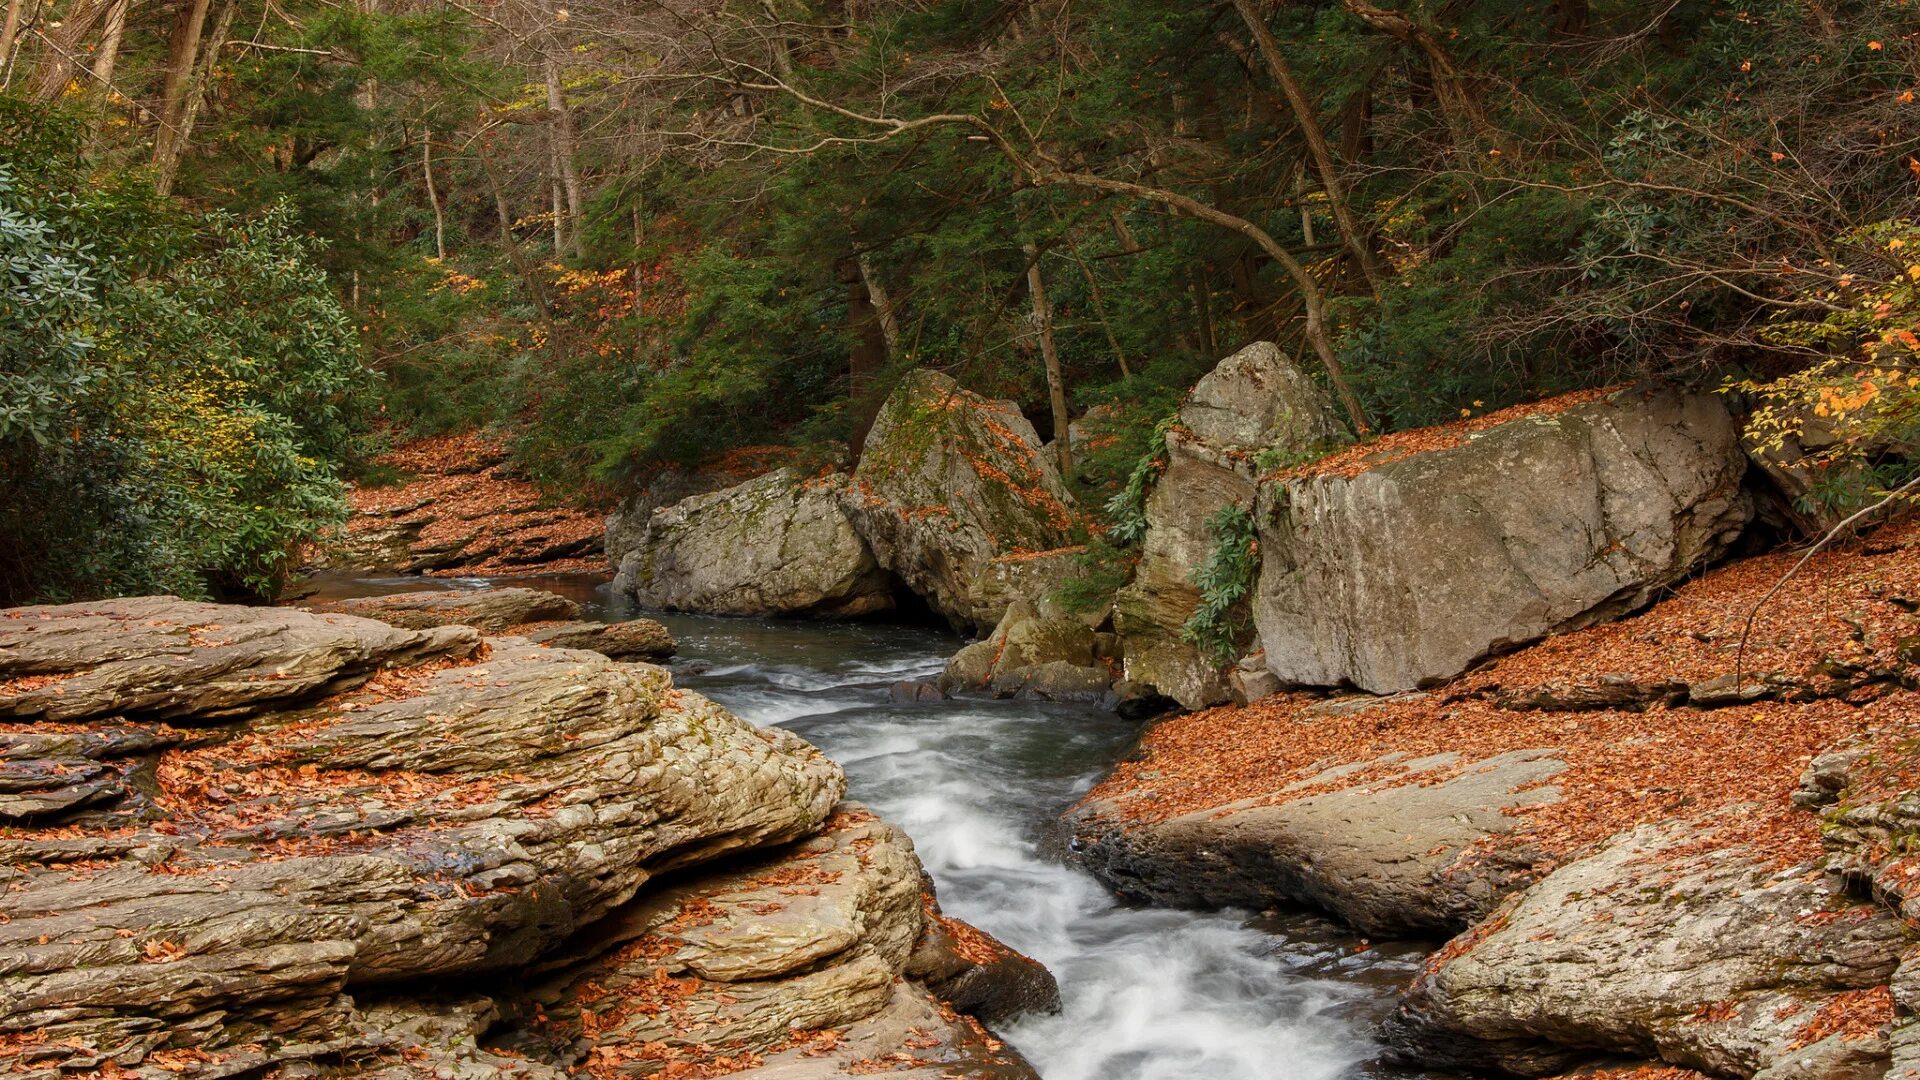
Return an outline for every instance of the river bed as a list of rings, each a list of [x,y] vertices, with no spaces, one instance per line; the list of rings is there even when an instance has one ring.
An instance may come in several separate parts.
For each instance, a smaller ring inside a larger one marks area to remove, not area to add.
[[[680,644],[675,683],[713,698],[747,720],[789,728],[818,745],[846,769],[854,797],[909,832],[947,910],[1045,963],[1060,980],[1064,1008],[1058,1016],[1027,1018],[998,1030],[1049,1080],[1323,1080],[1412,1076],[1379,1064],[1371,1034],[1425,954],[1412,946],[1371,945],[1325,920],[1305,914],[1200,913],[1141,908],[1117,902],[1099,882],[1072,864],[1059,816],[1131,747],[1141,727],[1091,706],[971,699],[895,704],[887,696],[891,683],[936,676],[960,639],[934,629],[880,624],[827,624],[650,614],[669,626]],[[562,577],[511,581],[569,595],[593,617],[614,620],[638,614],[593,578]],[[332,578],[318,581],[320,599],[418,589],[436,581]],[[486,585],[480,579],[454,579],[445,585]]]

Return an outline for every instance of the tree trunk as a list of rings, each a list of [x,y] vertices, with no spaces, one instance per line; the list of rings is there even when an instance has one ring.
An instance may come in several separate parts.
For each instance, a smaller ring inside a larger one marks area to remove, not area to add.
[[[238,0],[225,0],[214,30],[191,73],[164,158],[156,162],[155,191],[162,195],[170,194],[177,175],[178,167],[203,104],[212,73],[237,11]]]
[[[877,376],[887,362],[887,345],[858,255],[843,259],[839,268],[847,302],[847,327],[853,342],[848,361],[850,412],[849,454],[857,462],[881,403],[873,394]]]
[[[430,128],[425,131],[422,140],[422,165],[426,192],[433,214],[436,257],[444,262],[446,256],[444,208],[436,186],[431,153],[432,147],[432,134]]]
[[[493,167],[489,148],[483,144],[480,162],[494,202],[502,244],[515,268],[519,274],[542,321],[551,323],[551,311],[543,288],[521,248],[513,229],[513,218],[506,198]]]
[[[1131,374],[1127,358],[1110,321],[1105,306],[1103,292],[1092,270],[1070,240],[1067,247],[1087,283],[1091,300],[1115,356],[1122,378],[1130,378]]]
[[[155,142],[153,161],[158,169],[168,169],[170,160],[175,153],[174,144],[178,141],[180,116],[192,75],[209,6],[209,0],[189,0],[189,6],[181,12],[171,36]]]
[[[57,101],[64,93],[78,70],[84,70],[77,64],[85,42],[115,4],[115,0],[78,0],[63,18],[51,24],[43,31],[45,43],[44,60],[38,67],[27,89],[29,99],[41,103]]]
[[[552,149],[558,183],[563,194],[568,221],[565,232],[571,239],[571,252],[576,259],[585,258],[582,231],[582,187],[576,166],[574,120],[565,100],[559,64],[550,52],[542,57],[548,104]],[[561,230],[556,217],[556,252],[561,248]],[[560,208],[556,201],[556,215]]]
[[[132,0],[117,0],[111,6],[100,46],[94,57],[91,69],[93,85],[103,91],[111,91],[113,77]]]
[[[23,14],[24,0],[8,0],[4,21],[0,26],[0,71],[10,71],[12,62],[13,53]]]
[[[1433,88],[1443,111],[1465,137],[1478,138],[1489,135],[1491,127],[1472,90],[1443,45],[1432,34],[1404,14],[1376,7],[1365,0],[1342,0],[1346,9],[1370,27],[1394,37],[1418,49],[1427,59],[1433,82]]]
[[[1051,308],[1046,295],[1038,245],[1029,241],[1022,249],[1027,261],[1027,280],[1032,306],[1032,318],[1038,338],[1049,391],[1052,420],[1053,451],[1057,466],[1063,476],[1071,474],[1070,417],[1064,376],[1053,333]]]
[[[1234,0],[1234,6],[1253,35],[1270,73],[1292,110],[1317,171],[1342,241],[1353,255],[1370,288],[1377,297],[1384,274],[1376,256],[1351,212],[1343,182],[1314,107],[1292,72],[1274,36],[1252,0]]]
[[[900,329],[896,309],[873,264],[870,252],[862,252],[857,259],[860,274],[882,335],[886,357],[889,362],[897,361],[900,357]]]

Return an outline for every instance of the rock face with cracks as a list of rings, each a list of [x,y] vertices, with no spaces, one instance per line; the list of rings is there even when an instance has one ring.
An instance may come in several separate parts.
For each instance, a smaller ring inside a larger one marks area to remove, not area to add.
[[[585,649],[616,659],[665,659],[677,652],[677,644],[664,626],[650,619],[634,619],[612,624],[582,620],[579,604],[553,593],[522,587],[473,590],[427,590],[307,604],[308,610],[365,617],[409,629],[466,624],[490,633],[511,633],[551,647]]]
[[[0,617],[0,751],[10,776],[0,913],[0,1040],[41,1064],[100,1062],[212,1072],[347,1051],[364,1042],[350,991],[395,982],[517,969],[631,899],[654,874],[805,836],[822,822],[845,789],[839,769],[794,735],[748,726],[699,696],[673,689],[664,670],[502,638],[485,644],[467,627],[411,631],[352,617],[145,599],[10,610]]]
[[[1398,1056],[1441,1067],[1498,1068],[1523,1075],[1546,1075],[1597,1053],[1647,1057],[1724,1076],[1837,1080],[1883,1076],[1890,1061],[1885,1028],[1893,1015],[1888,987],[1906,942],[1900,922],[1884,908],[1849,897],[1838,880],[1804,864],[1783,867],[1734,835],[1718,835],[1712,819],[1645,827],[1620,835],[1590,857],[1566,864],[1434,956],[1387,1029]]]
[[[1258,454],[1303,455],[1346,438],[1326,393],[1271,343],[1256,342],[1225,359],[1197,384],[1178,412],[1179,425],[1166,435],[1166,464],[1144,507],[1147,527],[1134,580],[1115,597],[1115,627],[1127,641],[1125,676],[1193,709],[1223,703],[1233,696],[1222,664],[1182,637],[1181,631],[1202,599],[1191,573],[1207,559],[1216,541],[1210,521],[1225,508],[1254,509],[1257,491]]]
[[[1009,599],[997,559],[1056,551],[1071,545],[1075,519],[1072,499],[1033,427],[1011,402],[988,399],[962,389],[948,376],[921,369],[903,379],[875,418],[845,501],[849,513],[880,565],[962,630],[984,632],[997,624]]]
[[[581,937],[542,966],[553,973],[532,983],[514,1006],[522,1019],[503,1041],[530,1056],[596,1075],[648,1075],[675,1067],[754,1075],[783,1051],[804,1050],[820,1057],[841,1049],[848,1027],[885,1025],[888,1012],[927,1010],[927,989],[903,980],[928,928],[919,863],[906,836],[855,804],[844,804],[817,837],[715,874],[706,874],[654,892]],[[931,1024],[917,1044],[904,1031],[891,1048],[899,1064],[917,1056],[928,1066],[987,1056],[953,1033],[934,1035],[944,1024]]]
[[[1631,389],[1555,412],[1540,412],[1477,432],[1456,445],[1364,467],[1362,471],[1330,470],[1263,483],[1258,510],[1262,563],[1253,610],[1267,666],[1284,684],[1323,686],[1350,684],[1381,694],[1449,678],[1491,653],[1616,616],[1646,604],[1658,590],[1723,552],[1753,514],[1742,480],[1747,467],[1732,419],[1717,396],[1670,389]]]
[[[629,594],[644,608],[728,615],[796,615],[826,618],[848,618],[889,610],[894,604],[892,577],[881,569],[850,520],[837,493],[843,481],[806,482],[793,469],[779,469],[730,488],[695,496],[652,512],[619,556],[615,590]]]

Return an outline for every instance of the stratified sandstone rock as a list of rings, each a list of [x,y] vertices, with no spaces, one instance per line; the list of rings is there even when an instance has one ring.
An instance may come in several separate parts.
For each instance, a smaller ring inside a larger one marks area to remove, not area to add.
[[[479,636],[470,628],[450,627],[423,632],[405,630],[362,619],[273,608],[253,608],[188,602],[172,597],[147,597],[70,605],[9,609],[0,620],[0,691],[0,718],[70,721],[117,714],[165,719],[233,715],[360,684],[382,667],[469,655],[479,645]]]
[[[902,981],[926,928],[919,863],[906,836],[854,804],[844,804],[817,837],[722,873],[704,875],[647,895],[570,944],[569,951],[541,965],[550,972],[514,1003],[521,1023],[503,1042],[542,1061],[603,1074],[649,1075],[674,1067],[754,1076],[783,1050],[800,1049],[817,1056],[841,1050],[845,1037],[828,1031],[866,1023],[861,1058],[939,1061],[943,1041],[927,1035],[948,1025],[928,1025],[919,1037],[882,1014],[929,1015],[926,989]],[[892,1032],[890,1045],[873,1045],[880,1031]]]
[[[651,619],[637,618],[614,623],[580,621],[540,624],[517,628],[514,633],[536,643],[555,648],[582,649],[599,653],[615,660],[663,660],[677,653],[677,642],[663,625]]]
[[[1068,618],[1043,616],[1036,606],[1022,599],[1010,604],[999,624],[987,639],[966,646],[950,659],[940,681],[940,688],[950,693],[983,692],[1005,697],[1020,695],[1055,700],[1099,700],[1113,682],[1108,660],[1114,643],[1109,635],[1096,634],[1082,622]]]
[[[924,896],[927,917],[924,930],[905,968],[907,976],[927,986],[940,1001],[989,1024],[1008,1021],[1030,1013],[1057,1013],[1062,1005],[1057,980],[1044,966],[974,927],[942,914],[929,880]]]
[[[729,615],[801,615],[825,618],[848,618],[888,610],[893,606],[892,582],[854,528],[838,497],[844,480],[805,481],[792,469],[780,469],[729,488],[696,496],[653,512],[620,561],[614,588],[630,595],[645,608]]]
[[[1459,769],[1455,755],[1421,759],[1388,759],[1334,769],[1264,797],[1196,811],[1162,821],[1129,820],[1131,811],[1151,804],[1151,790],[1135,792],[1128,806],[1093,801],[1078,809],[1074,822],[1077,845],[1086,866],[1120,894],[1167,906],[1265,908],[1287,903],[1308,903],[1328,910],[1362,931],[1379,934],[1459,930],[1494,909],[1508,892],[1529,882],[1536,855],[1525,845],[1484,843],[1511,834],[1519,823],[1511,811],[1557,799],[1559,793],[1546,783],[1565,766],[1547,750],[1504,754]],[[1321,785],[1373,770],[1387,774],[1378,783],[1313,794]]]
[[[581,620],[579,606],[571,600],[543,590],[519,587],[472,590],[427,590],[307,604],[310,610],[363,617],[411,629],[459,625],[472,626],[491,633],[510,633],[551,647],[585,649],[616,659],[666,659],[677,652],[677,644],[665,627],[651,619],[634,619],[612,624]]]
[[[1374,465],[1350,476],[1340,469],[1270,482],[1262,488],[1259,516],[1263,562],[1253,611],[1269,669],[1288,684],[1330,686],[1348,683],[1383,694],[1456,675],[1487,654],[1616,616],[1645,604],[1659,590],[1723,551],[1752,515],[1751,500],[1740,484],[1747,465],[1725,406],[1713,394],[1634,389],[1556,412],[1539,412],[1474,433],[1461,444]]]
[[[1436,955],[1388,1029],[1396,1054],[1427,1066],[1478,1068],[1494,1065],[1525,1075],[1545,1075],[1595,1051],[1652,1058],[1724,1076],[1844,1080],[1884,1075],[1889,1063],[1885,1026],[1893,1014],[1887,987],[1905,943],[1902,927],[1885,909],[1849,898],[1838,880],[1805,865],[1782,867],[1747,845],[1738,818],[1643,827],[1617,837],[1595,855],[1563,866]]]
[[[803,836],[824,819],[845,788],[839,769],[794,735],[751,727],[695,695],[673,689],[664,670],[497,638],[486,652],[466,627],[413,632],[350,617],[144,599],[8,611],[0,626],[0,759],[40,780],[68,773],[87,786],[111,775],[121,790],[30,819],[1,838],[0,1033],[34,1045],[45,1063],[183,1061],[211,1073],[266,1047],[288,1060],[366,1043],[346,992],[367,985],[516,969],[629,899],[656,873]],[[168,719],[171,727],[130,726],[123,713]],[[419,665],[375,672],[381,662]]]
[[[908,375],[888,398],[869,434],[845,504],[880,565],[961,629],[984,631],[999,622],[1007,599],[1003,588],[991,587],[996,557],[1054,551],[1071,545],[1075,521],[1072,500],[1033,427],[1012,403],[988,399],[961,389],[950,377],[921,369]]]
[[[1126,678],[1152,687],[1190,709],[1227,702],[1233,694],[1222,660],[1204,655],[1180,634],[1201,600],[1191,573],[1205,562],[1218,540],[1209,522],[1225,508],[1252,511],[1256,500],[1257,456],[1266,453],[1289,456],[1309,454],[1346,438],[1324,391],[1270,343],[1256,342],[1227,358],[1197,384],[1179,412],[1179,425],[1166,435],[1167,462],[1146,503],[1147,530],[1133,581],[1116,596],[1115,627],[1127,640]]]
[[[322,602],[306,605],[310,610],[369,618],[411,630],[438,626],[465,625],[495,634],[523,624],[578,619],[582,612],[575,602],[548,591],[520,587],[449,590],[425,590]]]

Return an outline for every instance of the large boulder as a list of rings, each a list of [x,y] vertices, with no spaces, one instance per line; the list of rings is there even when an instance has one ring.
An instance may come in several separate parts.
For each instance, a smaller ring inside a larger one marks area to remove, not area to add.
[[[1381,460],[1287,476],[1262,485],[1258,512],[1263,560],[1253,610],[1268,669],[1286,684],[1323,686],[1350,684],[1381,694],[1453,677],[1488,654],[1633,611],[1699,565],[1723,553],[1754,512],[1742,480],[1747,467],[1732,419],[1716,395],[1662,388],[1626,390],[1558,410],[1547,409],[1465,435],[1438,449],[1382,447]]]
[[[949,376],[920,369],[908,375],[887,399],[870,430],[845,503],[880,564],[960,629],[983,632],[997,624],[1008,600],[1004,589],[991,584],[1004,569],[993,566],[997,557],[1055,551],[1070,546],[1077,521],[1072,499],[1033,427],[1011,402],[988,399],[960,388]]]
[[[831,479],[806,481],[792,469],[780,469],[729,488],[692,497],[653,512],[621,561],[614,587],[647,608],[730,615],[800,615],[825,618],[856,617],[893,607],[893,583],[856,531],[838,496],[842,483]]]
[[[1456,754],[1414,759],[1396,757],[1336,767],[1267,795],[1189,812],[1163,820],[1138,820],[1140,807],[1151,808],[1152,791],[1136,793],[1137,805],[1101,800],[1082,805],[1073,817],[1077,846],[1086,867],[1123,896],[1167,906],[1268,908],[1305,902],[1328,911],[1367,933],[1406,935],[1459,930],[1494,909],[1510,890],[1527,882],[1538,853],[1511,838],[1520,824],[1519,810],[1559,799],[1549,781],[1566,767],[1549,751],[1520,751],[1462,766]],[[1344,778],[1378,773],[1381,779],[1366,786],[1336,787]]]
[[[663,669],[449,627],[415,632],[348,616],[189,603],[168,597],[10,610],[0,622],[0,742],[12,825],[1,838],[0,1037],[34,1044],[43,1067],[162,1066],[213,1074],[368,1045],[368,1021],[353,1004],[360,988],[515,971],[629,900],[657,874],[807,836],[845,792],[841,770],[793,734],[750,726],[696,695],[674,689]]]
[[[1544,1076],[1597,1053],[1653,1058],[1723,1076],[1808,1080],[1859,1080],[1886,1075],[1890,1059],[1885,1027],[1894,1017],[1888,986],[1906,943],[1901,922],[1884,908],[1852,898],[1839,880],[1804,863],[1783,865],[1760,843],[1749,843],[1738,817],[1649,825],[1618,836],[1595,854],[1562,867],[1434,956],[1387,1028],[1397,1055],[1426,1067],[1481,1069],[1493,1066],[1522,1075]]]
[[[1257,458],[1264,454],[1288,459],[1322,450],[1346,436],[1324,391],[1269,342],[1257,342],[1228,357],[1197,384],[1179,411],[1179,424],[1166,434],[1166,464],[1144,507],[1147,526],[1135,579],[1115,597],[1115,627],[1127,640],[1126,677],[1194,709],[1227,701],[1233,695],[1220,658],[1206,655],[1180,633],[1202,599],[1191,573],[1206,561],[1217,541],[1209,522],[1225,508],[1252,511],[1257,498]]]
[[[992,635],[963,648],[951,658],[940,680],[940,689],[949,693],[985,692],[1000,696],[1024,696],[1055,700],[1099,700],[1113,682],[1115,640],[1112,635],[1099,634],[1087,627],[1083,621],[1057,615],[1049,617],[1027,600],[1012,601]]]

